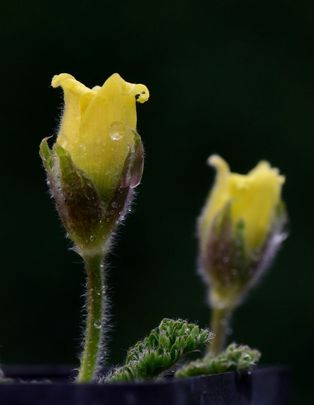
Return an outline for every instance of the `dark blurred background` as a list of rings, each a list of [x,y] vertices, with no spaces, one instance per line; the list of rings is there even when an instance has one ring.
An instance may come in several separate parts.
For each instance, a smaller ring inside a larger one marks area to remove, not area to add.
[[[109,363],[122,361],[128,347],[158,324],[162,317],[183,317],[207,327],[209,317],[204,287],[196,274],[196,255],[195,222],[213,179],[213,172],[204,164],[209,154],[218,153],[227,159],[234,171],[247,172],[260,159],[267,159],[287,176],[284,194],[291,218],[290,235],[272,269],[236,314],[233,325],[233,339],[259,348],[263,353],[263,363],[290,363],[294,371],[297,405],[312,403],[314,316],[314,251],[313,247],[314,149],[314,4],[310,1],[198,0],[148,1],[13,1],[1,3],[0,31],[1,51],[1,198],[0,362],[5,363],[77,363],[82,324],[80,317],[84,287],[84,272],[79,258],[71,251],[48,194],[38,152],[40,139],[55,133],[62,105],[62,92],[49,87],[54,73],[69,72],[88,86],[100,85],[112,72],[118,72],[128,81],[145,83],[151,91],[151,100],[138,108],[138,127],[146,147],[146,168],[133,212],[120,232],[111,258],[108,279],[112,304]]]

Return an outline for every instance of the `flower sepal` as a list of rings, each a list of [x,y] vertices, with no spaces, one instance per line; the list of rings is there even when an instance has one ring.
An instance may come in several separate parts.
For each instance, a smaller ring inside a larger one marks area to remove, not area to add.
[[[100,195],[93,183],[86,173],[76,167],[69,153],[57,142],[50,149],[47,138],[43,139],[40,146],[40,153],[47,175],[47,182],[51,193],[56,202],[57,210],[70,239],[74,242],[79,253],[85,256],[88,252],[103,251],[114,228],[124,216],[132,199],[133,190],[139,183],[142,177],[144,153],[140,136],[135,131],[134,136],[135,142],[127,157],[119,179],[114,190],[109,190],[107,194]]]
[[[74,165],[69,153],[56,142],[50,150],[46,137],[41,143],[40,148],[40,155],[47,173],[47,182],[52,196],[55,200],[58,213],[67,232],[70,239],[72,239],[79,250],[87,250],[95,248],[102,242],[104,232],[103,227],[102,220],[104,216],[104,208],[97,192],[88,177]]]
[[[265,270],[269,265],[286,236],[285,229],[287,221],[287,215],[284,205],[281,201],[275,210],[275,214],[267,236],[262,246],[250,252],[245,249],[245,223],[240,220],[235,223],[232,222],[231,211],[231,203],[227,204],[215,217],[205,245],[202,251],[199,259],[200,263],[200,271],[206,282],[210,283],[210,300],[212,307],[231,310],[239,304],[249,290],[259,279]]]

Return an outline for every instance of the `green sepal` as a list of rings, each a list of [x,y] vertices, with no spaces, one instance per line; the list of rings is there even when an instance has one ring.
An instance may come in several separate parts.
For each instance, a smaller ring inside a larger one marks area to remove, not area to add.
[[[103,223],[104,215],[104,206],[95,188],[89,178],[80,170],[75,166],[68,152],[56,142],[53,148],[54,155],[55,181],[53,192],[54,197],[56,201],[59,213],[70,237],[80,246],[84,249],[87,249],[104,242],[106,224]]]
[[[101,200],[93,185],[86,175],[74,165],[68,152],[57,143],[50,149],[46,138],[40,143],[40,155],[47,173],[49,187],[52,195],[55,199],[57,210],[70,238],[74,241],[77,247],[81,252],[96,248],[101,250],[108,233],[108,225],[104,223],[105,211]]]
[[[144,150],[141,138],[139,134],[134,130],[134,149],[129,153],[125,163],[122,178],[121,187],[125,188],[126,187],[135,188],[140,182],[142,177],[144,166]]]
[[[248,255],[245,244],[245,223],[241,220],[234,224],[231,218],[231,203],[228,203],[217,215],[213,222],[206,241],[201,250],[199,261],[200,265],[199,267],[201,275],[210,286],[210,300],[212,306],[231,310],[240,303],[251,287],[259,280],[265,269],[270,266],[271,262],[284,238],[284,229],[287,222],[287,215],[283,202],[280,202],[276,208],[274,218],[264,243]]]
[[[134,147],[129,153],[125,161],[120,178],[120,181],[115,191],[108,204],[108,208],[106,211],[105,222],[113,224],[124,218],[124,217],[133,197],[133,190],[140,182],[142,177],[144,165],[144,150],[141,138],[138,133],[134,131]]]
[[[287,237],[287,225],[289,220],[288,215],[284,201],[280,201],[277,206],[275,210],[275,214],[267,236],[265,241],[262,247],[254,253],[250,266],[251,278],[250,286],[251,285],[255,284],[271,264],[276,254],[280,248],[282,243]]]
[[[40,144],[40,148],[39,152],[44,166],[47,172],[51,170],[52,170],[53,164],[53,155],[51,149],[49,148],[48,141],[49,137],[45,137]]]
[[[103,250],[113,230],[122,218],[123,219],[132,199],[134,188],[139,184],[143,171],[144,151],[140,136],[134,130],[134,144],[126,159],[116,188],[109,190],[98,190],[88,176],[74,164],[69,153],[59,144],[55,143],[51,150],[48,144],[48,138],[43,139],[40,145],[40,155],[47,173],[49,189],[56,202],[57,210],[69,236],[83,255],[92,250]]]
[[[214,220],[205,245],[201,252],[200,263],[200,271],[205,280],[208,281],[211,287],[210,294],[212,305],[232,309],[236,304],[239,296],[250,276],[249,271],[249,261],[245,253],[245,241],[244,243],[245,224],[241,221],[234,225],[231,219],[231,206],[229,202],[219,213]]]

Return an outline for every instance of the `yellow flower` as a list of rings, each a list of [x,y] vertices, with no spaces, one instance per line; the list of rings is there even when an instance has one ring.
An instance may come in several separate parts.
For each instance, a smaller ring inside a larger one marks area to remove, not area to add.
[[[64,111],[58,136],[57,141],[69,154],[75,166],[86,174],[100,194],[108,196],[114,192],[119,181],[128,155],[134,146],[136,131],[136,101],[143,103],[149,98],[149,92],[146,86],[139,84],[132,84],[125,81],[118,74],[114,74],[108,78],[102,86],[97,86],[90,89],[79,82],[71,75],[64,73],[52,77],[52,87],[62,86],[64,94]]]
[[[207,199],[198,223],[198,230],[200,246],[199,257],[199,270],[209,288],[208,293],[209,303],[212,309],[211,320],[211,328],[215,335],[215,339],[209,348],[210,353],[215,355],[223,350],[232,313],[245,297],[248,292],[258,281],[263,273],[270,265],[272,260],[285,237],[284,230],[287,219],[286,213],[281,196],[282,187],[285,180],[276,168],[272,168],[268,162],[264,161],[259,162],[256,167],[247,174],[243,175],[231,172],[227,163],[220,156],[214,155],[209,158],[209,163],[216,168],[217,173],[215,183]]]
[[[240,303],[244,296],[257,281],[263,272],[270,264],[285,236],[283,231],[287,218],[281,196],[281,191],[284,181],[284,177],[280,175],[277,169],[270,166],[268,162],[262,161],[246,175],[242,175],[231,172],[226,162],[220,156],[214,155],[209,158],[209,163],[215,167],[217,171],[216,181],[209,195],[199,220],[198,227],[200,244],[199,263],[199,269],[205,280],[210,285],[209,296],[211,305],[215,308],[233,308]]]
[[[242,223],[244,227],[244,243],[245,253],[249,255],[262,247],[269,233],[275,219],[278,206],[281,201],[281,191],[285,178],[279,174],[278,169],[271,167],[268,162],[262,161],[252,170],[248,174],[244,175],[230,172],[228,164],[219,156],[214,155],[209,158],[209,163],[215,167],[217,171],[216,181],[212,191],[209,196],[202,214],[200,222],[200,233],[201,243],[206,244],[207,236],[213,223],[219,214],[225,208],[230,204],[231,223],[236,226]]]
[[[133,190],[140,182],[143,170],[144,151],[142,141],[136,130],[136,101],[143,103],[149,98],[149,91],[144,85],[127,83],[118,74],[114,74],[106,80],[102,87],[98,86],[91,89],[76,81],[73,76],[64,73],[52,77],[52,87],[62,86],[64,94],[64,110],[57,139],[51,149],[48,143],[48,138],[43,139],[40,146],[40,155],[47,173],[49,188],[56,202],[58,212],[69,236],[74,242],[81,255],[87,252],[104,251],[114,230],[126,213],[133,195]]]

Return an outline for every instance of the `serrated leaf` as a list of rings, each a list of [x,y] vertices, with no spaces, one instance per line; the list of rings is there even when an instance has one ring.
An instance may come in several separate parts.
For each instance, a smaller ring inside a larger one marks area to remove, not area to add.
[[[164,319],[160,324],[158,328],[153,329],[149,335],[140,342],[136,343],[133,347],[129,349],[125,364],[113,370],[110,375],[105,378],[105,381],[114,382],[120,381],[143,380],[156,377],[171,367],[185,355],[190,352],[196,350],[203,350],[208,344],[211,338],[211,333],[207,330],[198,328],[195,324],[190,324],[183,320],[178,320]],[[199,333],[195,334],[198,329]]]
[[[211,354],[207,354],[203,359],[197,360],[190,363],[177,370],[175,377],[182,378],[192,376],[213,374],[217,373],[221,373],[229,371],[247,371],[256,365],[261,357],[261,353],[259,351],[246,346],[237,345],[233,343],[234,344],[229,345],[225,351],[215,356]]]

